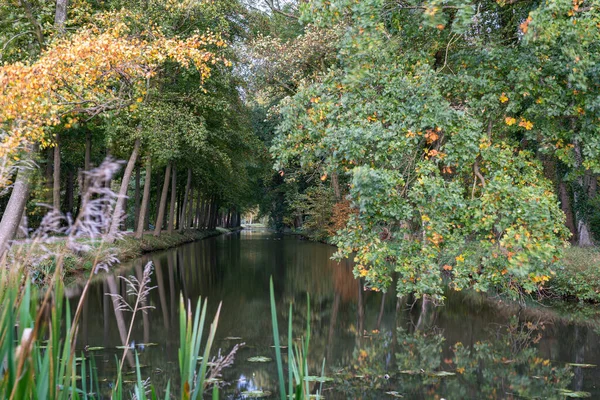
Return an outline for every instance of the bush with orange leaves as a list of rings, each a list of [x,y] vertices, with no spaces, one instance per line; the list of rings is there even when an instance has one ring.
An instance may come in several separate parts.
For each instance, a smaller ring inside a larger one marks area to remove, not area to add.
[[[345,228],[349,219],[351,214],[357,213],[357,210],[352,208],[349,201],[344,199],[334,204],[330,221],[330,223],[327,228],[327,232],[330,237],[336,236],[337,232]]]

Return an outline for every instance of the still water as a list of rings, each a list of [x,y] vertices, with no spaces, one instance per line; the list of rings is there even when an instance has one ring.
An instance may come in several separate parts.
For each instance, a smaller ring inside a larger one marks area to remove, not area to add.
[[[149,304],[153,309],[136,319],[131,337],[137,345],[143,372],[159,390],[170,380],[173,393],[179,393],[178,370],[179,314],[180,296],[193,301],[200,296],[208,299],[211,320],[220,302],[222,307],[217,333],[216,348],[228,353],[236,343],[245,343],[236,354],[234,365],[224,372],[222,398],[241,399],[244,392],[259,390],[277,395],[276,362],[248,362],[249,358],[259,356],[275,359],[269,301],[269,278],[273,276],[282,343],[287,343],[287,323],[289,304],[294,306],[293,319],[294,335],[302,336],[306,322],[306,297],[310,293],[311,317],[311,340],[308,361],[311,375],[320,375],[324,358],[327,376],[335,380],[323,386],[326,399],[393,399],[399,397],[411,399],[560,398],[588,395],[600,399],[600,344],[595,317],[564,317],[542,307],[522,309],[510,303],[487,300],[476,294],[449,293],[444,306],[365,290],[353,276],[351,264],[330,260],[334,247],[263,231],[244,231],[191,243],[172,250],[147,255],[123,268],[120,274],[141,276],[144,264],[152,260],[154,268]],[[86,302],[78,340],[79,350],[94,358],[104,388],[108,390],[115,368],[130,322],[130,314],[116,310],[110,294],[126,294],[125,282],[116,275],[108,275],[93,286]],[[75,286],[66,291],[73,310],[82,289]]]

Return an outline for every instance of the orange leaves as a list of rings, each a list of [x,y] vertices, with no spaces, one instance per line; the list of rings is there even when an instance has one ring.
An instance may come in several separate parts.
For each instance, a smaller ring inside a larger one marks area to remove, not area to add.
[[[438,132],[442,130],[439,128],[435,129],[437,130],[427,130],[425,136],[427,143],[427,144],[431,144],[439,139],[440,136],[439,136]]]
[[[520,120],[518,124],[518,126],[526,129],[527,130],[532,130],[534,125],[533,122],[529,121],[524,118],[520,118]],[[513,117],[505,117],[505,123],[509,126],[516,124],[517,120]]]
[[[528,17],[524,22],[519,25],[520,30],[525,34],[527,33],[529,24],[532,22],[532,18],[533,17],[529,16]]]
[[[526,130],[530,130],[533,128],[533,124],[532,122],[527,120],[523,118],[522,117],[519,123],[519,126],[525,128]]]

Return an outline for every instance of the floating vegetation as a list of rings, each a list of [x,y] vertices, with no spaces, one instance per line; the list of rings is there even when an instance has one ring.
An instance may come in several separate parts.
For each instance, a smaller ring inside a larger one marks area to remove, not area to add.
[[[305,382],[318,382],[322,383],[335,381],[334,380],[334,379],[329,377],[321,376],[307,376],[303,378]]]
[[[227,337],[226,337],[222,340],[242,340],[242,338],[241,337],[229,336]]]
[[[246,360],[249,362],[262,363],[271,362],[272,360],[272,359],[267,357],[261,356],[254,356],[256,357],[251,357]]]
[[[248,398],[263,398],[271,396],[272,393],[270,391],[254,390],[252,391],[247,391],[241,392],[241,396]]]
[[[104,347],[98,346],[94,346],[92,347],[86,347],[85,350],[89,352],[90,351],[100,351],[105,349]]]
[[[586,368],[594,368],[598,366],[593,364],[592,364],[574,363],[568,363],[565,365],[573,367]]]
[[[433,376],[442,377],[452,376],[457,375],[453,372],[443,371],[434,371],[436,372],[431,372],[429,375]]]
[[[396,391],[390,391],[385,393],[393,397],[400,398],[401,398],[405,397]]]
[[[456,373],[447,371],[437,371],[427,372],[421,369],[422,370],[404,370],[400,371],[401,374],[414,375],[425,374],[430,376],[441,377],[453,376],[457,374]]]
[[[592,393],[580,391],[573,391],[566,389],[560,389],[559,392],[561,395],[570,398],[590,398]]]

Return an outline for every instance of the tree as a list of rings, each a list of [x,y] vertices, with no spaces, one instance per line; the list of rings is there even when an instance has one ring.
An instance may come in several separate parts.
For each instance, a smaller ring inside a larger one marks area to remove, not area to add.
[[[348,196],[355,211],[335,240],[339,248],[338,257],[353,256],[356,262],[355,275],[365,278],[368,286],[376,290],[387,290],[394,272],[399,275],[398,293],[442,297],[443,280],[456,289],[472,288],[484,291],[499,287],[515,295],[536,291],[549,279],[565,239],[564,216],[533,152],[525,148],[508,132],[504,97],[492,83],[471,102],[476,95],[469,86],[452,86],[463,79],[468,81],[484,71],[463,71],[436,55],[441,35],[447,35],[446,48],[458,37],[477,44],[477,33],[465,33],[475,25],[473,8],[465,3],[452,7],[446,16],[443,6],[434,20],[429,20],[428,4],[411,8],[392,6],[381,0],[359,2],[340,0],[331,2],[314,1],[304,5],[303,19],[321,27],[343,26],[338,47],[338,65],[314,82],[305,84],[281,106],[283,118],[271,151],[277,161],[276,170],[299,164],[306,171],[318,171],[323,181],[338,173],[349,183]],[[531,121],[524,116],[516,124],[521,135],[531,130]],[[427,22],[425,32],[415,22],[415,14]],[[458,70],[464,75],[454,77]]]

